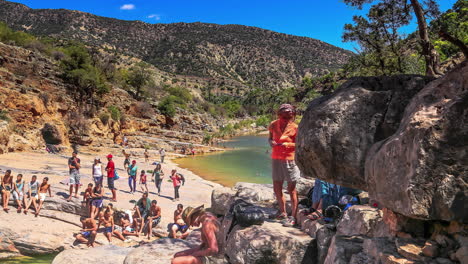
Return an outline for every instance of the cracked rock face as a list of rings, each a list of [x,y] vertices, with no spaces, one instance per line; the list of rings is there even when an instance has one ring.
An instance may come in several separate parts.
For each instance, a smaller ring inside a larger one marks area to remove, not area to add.
[[[466,209],[468,186],[468,124],[468,67],[466,61],[441,78],[431,82],[428,78],[415,76],[371,77],[352,79],[337,90],[334,94],[314,100],[309,106],[299,126],[296,153],[297,162],[304,174],[344,186],[367,190],[371,199],[378,201],[379,205],[411,218],[427,220],[438,220],[468,222],[468,214]]]
[[[303,174],[342,185],[367,190],[367,185],[364,175],[364,165],[367,152],[374,143],[387,137],[394,133],[398,127],[405,108],[411,98],[425,86],[430,80],[424,77],[408,75],[388,77],[361,77],[352,79],[343,85],[332,95],[319,98],[311,102],[299,126],[296,148],[296,160]]]

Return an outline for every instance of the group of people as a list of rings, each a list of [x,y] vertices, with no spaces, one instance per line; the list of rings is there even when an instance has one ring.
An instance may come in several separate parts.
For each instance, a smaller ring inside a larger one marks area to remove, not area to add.
[[[89,217],[81,217],[82,229],[75,237],[80,243],[85,243],[89,246],[94,246],[96,237],[101,226],[103,227],[103,234],[111,244],[113,236],[123,241],[128,241],[125,237],[134,236],[139,237],[142,232],[149,239],[151,238],[153,228],[157,226],[161,220],[161,209],[157,204],[156,200],[150,200],[146,191],[135,205],[133,212],[127,211],[119,215],[120,219],[120,225],[117,225],[114,218],[115,212],[112,203],[109,203],[104,210],[101,210],[102,206],[98,206],[92,205],[89,213]],[[88,188],[85,192],[84,200],[89,192]],[[92,187],[91,183],[88,187]],[[99,184],[97,188],[101,188]]]
[[[48,177],[44,177],[43,181],[40,184],[36,175],[32,176],[30,181],[26,182],[23,178],[23,174],[18,174],[15,181],[11,171],[12,170],[7,170],[4,175],[0,179],[1,184],[0,189],[3,210],[8,213],[10,209],[9,206],[9,202],[11,198],[16,204],[18,213],[24,212],[24,214],[28,214],[28,212],[31,207],[34,209],[34,213],[36,217],[38,216],[45,200],[47,194],[48,192],[50,197],[54,196],[52,195]]]

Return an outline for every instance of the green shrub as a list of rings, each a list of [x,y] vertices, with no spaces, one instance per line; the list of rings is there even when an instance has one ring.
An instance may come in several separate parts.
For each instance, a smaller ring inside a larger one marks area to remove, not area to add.
[[[0,120],[3,120],[9,122],[10,120],[9,116],[8,115],[8,111],[6,110],[1,110],[0,113]]]
[[[271,124],[272,118],[270,116],[264,115],[259,117],[258,117],[256,121],[255,122],[257,126],[261,126],[265,127],[269,126],[270,122]]]
[[[120,121],[121,117],[121,112],[119,108],[115,106],[110,106],[109,105],[108,110],[112,119],[116,121]]]
[[[176,112],[176,102],[177,98],[175,96],[169,95],[171,96],[164,97],[160,103],[158,104],[158,108],[161,113],[166,116],[171,117],[171,118],[175,116]]]

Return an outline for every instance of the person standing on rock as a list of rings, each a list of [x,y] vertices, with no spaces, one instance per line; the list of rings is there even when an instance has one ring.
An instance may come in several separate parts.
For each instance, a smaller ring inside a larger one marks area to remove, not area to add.
[[[180,196],[179,195],[179,191],[181,184],[182,177],[179,175],[175,169],[173,169],[171,173],[170,179],[171,179],[173,184],[174,190],[174,197],[173,201],[179,201]]]
[[[99,156],[94,159],[94,162],[92,168],[92,176],[94,180],[95,185],[101,184],[102,186],[103,176],[103,170]]]
[[[165,150],[164,148],[161,148],[159,152],[160,154],[161,159],[161,163],[164,163],[165,155],[166,155]]]
[[[129,166],[127,170],[128,174],[128,184],[130,188],[130,194],[133,194],[135,191],[136,193],[136,180],[137,176],[138,168],[136,165],[136,160],[133,160],[131,165]]]
[[[280,213],[278,216],[279,219],[284,219],[283,225],[288,226],[292,226],[296,224],[296,217],[298,204],[298,200],[296,188],[296,183],[300,176],[299,170],[295,163],[295,143],[298,127],[294,122],[296,112],[294,107],[289,104],[282,104],[277,112],[278,118],[269,125],[269,143],[272,148],[272,176],[275,195],[279,205]],[[285,199],[283,195],[283,185],[285,180],[287,183],[287,189],[291,197],[292,214],[289,218],[286,212]]]
[[[145,149],[144,156],[145,158],[145,162],[148,163],[149,161],[149,154],[148,149]]]
[[[179,252],[175,254],[171,264],[191,264],[193,263],[198,264],[211,263],[211,259],[214,258],[223,257],[223,244],[224,239],[222,234],[221,225],[216,216],[204,210],[203,206],[201,206],[196,208],[188,207],[183,211],[183,218],[187,225],[197,227],[201,225],[201,234],[202,242],[200,246]]]
[[[18,207],[17,212],[20,213],[21,213],[22,210],[22,206],[24,198],[24,191],[25,181],[23,180],[23,176],[22,174],[18,174],[17,176],[17,180],[16,180],[14,185],[12,186],[14,187],[13,194],[13,198],[16,202]]]
[[[69,184],[70,184],[69,192],[69,196],[67,200],[67,201],[71,201],[73,192],[73,186],[75,189],[75,198],[78,198],[78,191],[80,184],[80,179],[79,170],[81,166],[80,164],[80,160],[77,156],[77,152],[73,150],[72,157],[68,159],[68,163],[70,178]]]
[[[116,202],[117,200],[116,193],[116,189],[114,184],[115,176],[115,165],[112,159],[113,159],[113,157],[110,153],[109,155],[107,155],[108,162],[106,167],[108,183],[108,187],[111,191],[113,196],[112,197],[112,201]]]
[[[157,163],[155,168],[153,171],[153,175],[155,182],[156,187],[158,191],[158,196],[160,196],[161,189],[161,185],[163,181],[164,177],[164,174],[162,169],[162,165],[159,163]]]
[[[3,208],[4,211],[7,212],[9,211],[8,204],[10,196],[10,194],[13,189],[13,177],[11,174],[11,170],[7,170],[3,178],[0,179],[1,184],[0,187],[0,191],[2,196]]]

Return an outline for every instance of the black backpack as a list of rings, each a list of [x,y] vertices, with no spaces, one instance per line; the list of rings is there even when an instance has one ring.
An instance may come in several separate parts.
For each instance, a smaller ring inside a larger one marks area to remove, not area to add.
[[[265,216],[263,212],[259,207],[245,201],[241,199],[237,199],[232,205],[229,212],[233,214],[234,218],[234,221],[238,224],[243,227],[248,227],[252,225],[262,225],[265,220]]]

